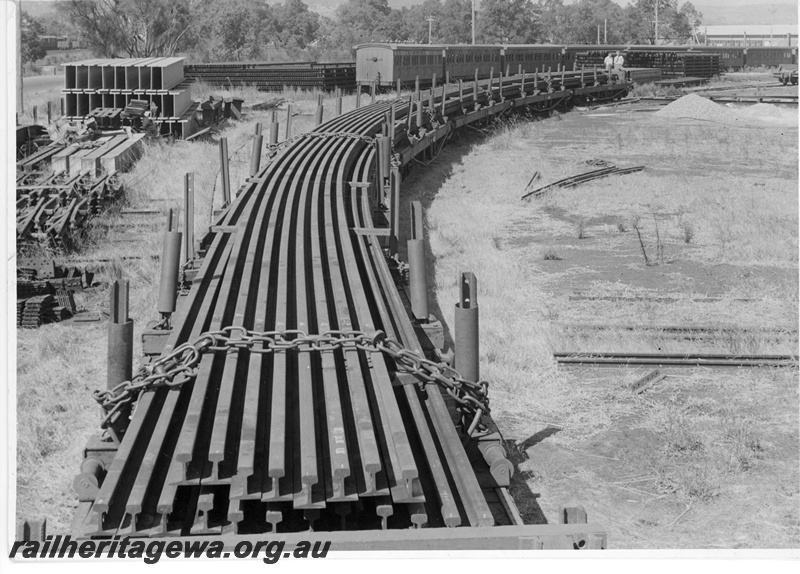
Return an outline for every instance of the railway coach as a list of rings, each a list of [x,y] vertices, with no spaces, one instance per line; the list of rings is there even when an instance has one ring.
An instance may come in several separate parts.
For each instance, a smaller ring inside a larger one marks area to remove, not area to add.
[[[449,70],[452,79],[472,78],[477,67],[481,77],[487,76],[492,68],[499,70],[501,65],[502,49],[499,45],[457,45],[452,46],[440,45],[391,44],[371,43],[357,46],[355,50],[356,54],[356,80],[358,85],[375,85],[379,87],[395,86],[398,80],[405,85],[414,84],[417,76],[423,86],[430,83],[433,73],[442,79]]]

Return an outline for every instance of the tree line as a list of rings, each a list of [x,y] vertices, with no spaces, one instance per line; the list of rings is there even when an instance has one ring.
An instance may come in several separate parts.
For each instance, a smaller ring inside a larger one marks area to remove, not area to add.
[[[56,3],[57,17],[39,23],[28,17],[27,34],[23,32],[23,55],[34,56],[35,31],[61,35],[67,26],[99,57],[141,57],[187,55],[194,61],[295,60],[302,59],[326,61],[350,60],[352,47],[364,42],[468,43],[472,41],[472,0],[425,0],[412,6],[393,9],[386,0],[346,0],[339,5],[333,19],[316,13],[301,0],[284,0],[278,3],[261,0],[70,0]],[[567,44],[622,43],[653,44],[658,33],[659,43],[689,43],[703,16],[688,1],[678,7],[678,0],[632,0],[624,7],[609,0],[581,0],[567,5],[561,0],[479,0],[476,16],[475,39],[477,43],[550,43]],[[658,29],[654,23],[657,3],[658,7]]]

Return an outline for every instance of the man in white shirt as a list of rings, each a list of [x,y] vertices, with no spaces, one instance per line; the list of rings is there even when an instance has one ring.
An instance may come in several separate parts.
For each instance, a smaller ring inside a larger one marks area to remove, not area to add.
[[[614,64],[614,57],[613,55],[610,51],[607,56],[604,60],[604,65],[606,69],[606,72],[610,75],[612,68]]]
[[[613,60],[614,70],[618,75],[620,80],[624,81],[625,78],[623,68],[624,62],[624,58],[618,50]]]

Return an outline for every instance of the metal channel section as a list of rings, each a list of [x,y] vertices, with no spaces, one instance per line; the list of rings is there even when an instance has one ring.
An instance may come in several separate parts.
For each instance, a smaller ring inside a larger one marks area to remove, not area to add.
[[[502,521],[490,507],[444,397],[437,385],[400,382],[395,362],[389,355],[351,344],[321,345],[317,350],[264,352],[248,332],[281,332],[297,338],[309,334],[383,331],[409,351],[423,353],[412,320],[396,287],[379,234],[355,232],[375,228],[382,186],[375,179],[378,157],[373,137],[383,132],[386,119],[395,118],[393,160],[395,170],[429,147],[433,152],[453,128],[501,112],[514,105],[547,105],[570,96],[615,97],[628,86],[573,73],[550,77],[530,74],[468,87],[446,87],[408,99],[382,101],[327,121],[311,133],[289,140],[243,189],[222,215],[189,294],[181,298],[163,354],[210,331],[233,349],[203,351],[196,377],[180,386],[153,388],[139,395],[131,420],[93,500],[80,502],[72,534],[81,537],[151,537],[219,535],[230,541],[265,532],[292,541],[292,533],[321,532],[355,548],[429,548],[428,540],[468,540],[475,548],[605,547],[605,533],[595,525],[522,526],[514,510]],[[416,106],[432,102],[425,114],[415,114]],[[424,528],[426,536],[416,536],[409,528]],[[341,531],[362,531],[355,540]]]

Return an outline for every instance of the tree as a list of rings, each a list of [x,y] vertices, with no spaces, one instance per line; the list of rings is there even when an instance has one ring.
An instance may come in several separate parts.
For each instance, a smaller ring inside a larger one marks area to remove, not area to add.
[[[34,62],[47,56],[47,51],[40,42],[41,35],[44,35],[44,28],[38,21],[23,11],[21,14],[21,55],[22,63]]]
[[[337,25],[332,35],[331,41],[337,45],[351,47],[356,44],[375,41],[387,41],[391,39],[386,37],[387,29],[387,20],[391,10],[388,5],[388,0],[348,0],[337,8],[336,14],[337,18]]]
[[[304,48],[316,39],[316,34],[319,28],[319,15],[315,12],[309,11],[308,6],[300,0],[285,0],[284,5],[276,6],[274,10],[275,22],[275,30],[279,42],[283,47],[292,48]]]
[[[481,40],[485,43],[506,43],[519,44],[536,42],[541,36],[540,22],[541,16],[537,7],[529,0],[482,0],[479,20]]]
[[[684,42],[691,37],[693,28],[690,22],[690,16],[698,20],[701,15],[695,10],[693,6],[685,11],[678,11],[677,0],[637,0],[626,7],[624,20],[625,24],[624,31],[626,36],[633,41],[651,44],[655,43],[656,35],[655,21],[656,3],[658,3],[658,41]]]
[[[216,3],[212,0],[71,0],[60,4],[59,8],[64,12],[79,31],[87,44],[97,55],[105,57],[119,57],[123,55],[131,57],[173,56],[177,51],[187,49],[193,39],[191,32],[207,18],[215,15],[211,8]]]

